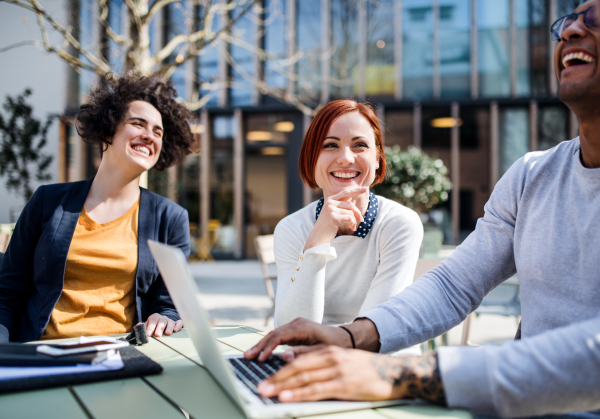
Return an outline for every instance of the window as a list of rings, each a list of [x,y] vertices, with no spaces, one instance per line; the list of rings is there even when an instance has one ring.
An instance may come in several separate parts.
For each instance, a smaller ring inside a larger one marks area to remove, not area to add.
[[[403,29],[403,55],[402,59],[403,71],[403,87],[404,97],[408,99],[429,98],[433,96],[433,13],[431,0],[404,0],[404,5],[402,29]]]

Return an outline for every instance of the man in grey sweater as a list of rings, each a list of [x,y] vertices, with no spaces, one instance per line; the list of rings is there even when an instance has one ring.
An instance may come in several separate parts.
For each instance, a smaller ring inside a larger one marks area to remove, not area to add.
[[[272,332],[245,355],[265,359],[277,344],[306,345],[324,344],[337,346],[298,346],[284,354],[292,363],[261,384],[261,391],[268,396],[278,395],[284,402],[335,398],[361,400],[421,397],[437,403],[505,417],[519,417],[552,414],[570,414],[574,417],[600,417],[600,234],[600,43],[599,6],[595,0],[586,2],[552,28],[557,42],[554,63],[560,85],[559,96],[578,117],[580,136],[546,151],[529,153],[514,164],[498,183],[475,230],[450,258],[402,292],[342,329],[316,324],[300,319]],[[407,347],[439,335],[457,325],[478,306],[488,292],[518,271],[521,284],[522,318],[522,339],[499,346],[469,347],[443,347],[437,353],[399,358],[382,357],[365,351],[385,353]],[[367,351],[343,349],[354,347]]]

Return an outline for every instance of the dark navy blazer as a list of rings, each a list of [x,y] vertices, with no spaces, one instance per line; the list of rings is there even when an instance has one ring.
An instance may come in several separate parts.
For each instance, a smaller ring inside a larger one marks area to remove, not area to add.
[[[67,255],[77,223],[92,182],[92,179],[78,182],[41,186],[29,200],[20,216],[0,268],[0,323],[9,330],[10,340],[23,342],[39,339],[47,326],[52,312],[62,292]],[[189,220],[187,211],[171,201],[142,188],[138,222],[138,263],[136,275],[136,306],[137,322],[143,322],[153,313],[164,315],[174,320],[180,320],[146,243],[149,239],[177,246],[189,257]]]

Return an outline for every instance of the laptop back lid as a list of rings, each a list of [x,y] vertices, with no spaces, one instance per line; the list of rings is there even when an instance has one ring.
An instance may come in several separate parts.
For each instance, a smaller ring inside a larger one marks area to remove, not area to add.
[[[233,371],[226,363],[218,348],[215,337],[208,320],[209,316],[201,304],[199,297],[200,293],[191,273],[186,259],[183,253],[179,248],[148,240],[149,247],[171,297],[180,316],[183,320],[187,331],[204,365],[213,377],[242,411],[246,413],[245,403],[241,398],[235,388]]]

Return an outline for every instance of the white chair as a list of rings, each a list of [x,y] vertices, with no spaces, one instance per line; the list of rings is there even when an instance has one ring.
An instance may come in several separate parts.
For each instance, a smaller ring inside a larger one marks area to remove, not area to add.
[[[10,241],[11,235],[12,234],[8,233],[0,232],[0,252],[6,252],[6,250]]]
[[[277,280],[277,274],[271,274],[270,269],[275,263],[274,248],[274,235],[264,235],[255,237],[255,245],[257,256],[261,266],[267,294],[271,301],[272,305],[265,319],[265,326],[268,324],[269,318],[274,315],[275,303],[275,293],[273,285],[273,281]]]

